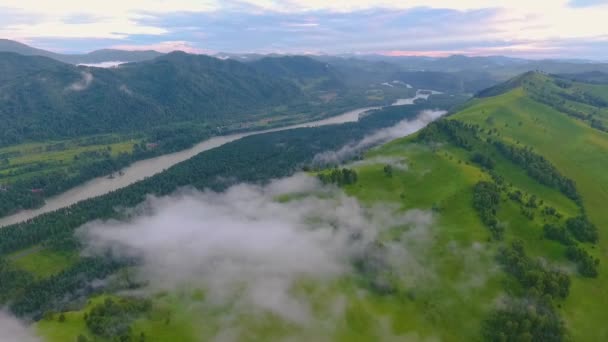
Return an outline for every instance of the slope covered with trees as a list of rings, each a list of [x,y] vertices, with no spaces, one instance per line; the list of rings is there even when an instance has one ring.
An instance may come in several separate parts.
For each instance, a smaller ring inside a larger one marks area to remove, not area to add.
[[[205,56],[174,53],[146,62],[130,64],[120,68],[107,69],[78,67],[66,64],[57,65],[49,62],[52,67],[35,70],[20,78],[9,80],[0,84],[0,117],[4,131],[1,144],[12,144],[26,139],[35,140],[70,137],[115,132],[131,132],[164,125],[192,121],[218,125],[235,119],[250,118],[268,112],[275,106],[288,103],[301,95],[297,88],[289,83],[258,72],[249,66],[233,61],[223,61]],[[13,61],[12,69],[17,70],[26,68],[32,58],[39,61],[39,57],[23,57]]]

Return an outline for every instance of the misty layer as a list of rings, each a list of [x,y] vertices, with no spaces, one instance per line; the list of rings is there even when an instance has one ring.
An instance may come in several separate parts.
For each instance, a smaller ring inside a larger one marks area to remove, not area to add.
[[[94,78],[92,74],[88,72],[83,71],[82,73],[81,71],[82,79],[71,84],[66,88],[66,90],[71,91],[81,91],[85,90],[90,86],[93,81]]]
[[[204,288],[208,303],[220,305],[233,301],[238,292],[237,306],[273,313],[294,322],[306,322],[310,317],[309,307],[304,301],[291,294],[293,286],[299,279],[314,279],[319,282],[328,281],[353,271],[353,261],[366,255],[381,233],[392,227],[407,227],[406,233],[426,246],[432,219],[430,212],[414,210],[400,213],[390,206],[363,207],[355,198],[347,196],[338,188],[324,187],[313,177],[301,174],[286,179],[275,181],[266,186],[237,185],[222,193],[187,190],[173,196],[162,198],[151,198],[135,210],[133,217],[127,221],[93,222],[80,229],[79,234],[88,247],[87,253],[103,253],[109,250],[117,256],[135,256],[144,260],[137,275],[149,283],[151,291],[170,290],[187,286]],[[412,266],[412,274],[424,271],[414,258],[408,257],[408,251],[397,246],[388,246],[384,263],[395,263],[395,267]]]
[[[9,314],[4,311],[0,310],[0,341],[5,342],[39,342],[40,340],[27,328],[25,324],[20,321],[13,316]]]
[[[330,151],[322,153],[314,157],[314,162],[321,165],[336,164],[353,157],[362,151],[374,146],[415,133],[426,126],[431,122],[439,118],[447,113],[446,111],[432,110],[423,110],[414,120],[404,120],[391,127],[379,130],[365,137],[361,140],[355,143],[349,144],[336,151]]]

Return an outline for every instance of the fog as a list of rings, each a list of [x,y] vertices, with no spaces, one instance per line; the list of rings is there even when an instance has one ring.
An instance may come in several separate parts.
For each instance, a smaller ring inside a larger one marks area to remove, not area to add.
[[[351,167],[355,167],[367,165],[391,165],[395,169],[401,171],[407,171],[408,167],[406,158],[402,157],[397,157],[377,156],[379,157],[374,157],[356,161],[348,164],[347,166]]]
[[[81,74],[82,75],[82,79],[71,84],[66,88],[66,90],[71,91],[82,91],[86,89],[90,86],[93,81],[94,77],[91,73],[86,71],[82,71]]]
[[[26,325],[13,316],[6,312],[0,309],[0,342],[40,342],[41,340],[32,333],[26,326]]]
[[[111,68],[118,67],[119,65],[127,63],[128,62],[120,61],[104,61],[106,62],[92,63],[81,63],[77,65],[82,66],[95,67],[102,68]]]
[[[424,110],[414,119],[401,121],[394,126],[379,130],[365,137],[360,141],[346,145],[340,149],[335,151],[329,151],[318,154],[314,159],[314,163],[323,165],[340,163],[347,159],[351,158],[356,155],[369,148],[399,138],[412,134],[423,128],[431,122],[439,118],[447,113],[446,111],[436,110]]]
[[[399,269],[404,275],[406,284],[427,276],[431,271],[419,262],[418,252],[428,247],[431,240],[432,216],[430,212],[417,210],[403,212],[390,205],[378,205],[368,209],[336,187],[323,187],[315,177],[299,174],[292,177],[272,182],[265,186],[242,184],[233,187],[222,193],[208,191],[202,192],[186,189],[172,196],[161,198],[150,198],[128,215],[131,217],[123,221],[92,222],[79,229],[77,234],[86,245],[85,254],[101,254],[109,251],[115,256],[134,256],[142,259],[142,263],[135,277],[148,283],[147,290],[151,292],[180,289],[185,287],[205,289],[207,304],[224,305],[228,303],[248,312],[270,312],[294,323],[305,324],[311,321],[311,309],[306,301],[292,294],[293,285],[303,279],[313,279],[321,284],[353,272],[353,260],[366,256],[372,243],[377,241],[378,235],[392,227],[407,227],[401,240],[408,240],[412,244],[386,245],[386,252],[381,255],[382,263]]]

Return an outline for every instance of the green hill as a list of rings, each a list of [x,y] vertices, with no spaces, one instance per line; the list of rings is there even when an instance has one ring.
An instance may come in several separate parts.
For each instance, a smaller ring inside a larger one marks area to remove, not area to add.
[[[261,73],[245,64],[233,61],[225,61],[201,55],[190,55],[176,52],[145,62],[128,64],[120,68],[106,69],[82,67],[59,63],[39,57],[3,58],[3,69],[12,70],[16,78],[0,83],[0,119],[4,125],[0,145],[11,144],[26,140],[54,139],[104,133],[141,131],[145,129],[188,121],[217,125],[237,119],[253,116],[273,107],[286,104],[301,95],[298,89],[290,83]],[[15,57],[14,53],[6,56]]]
[[[419,320],[419,316],[438,315],[438,319],[424,319],[420,326],[446,340],[477,339],[481,336],[488,340],[579,341],[606,340],[608,331],[603,322],[608,301],[607,233],[608,221],[605,204],[608,199],[608,134],[594,125],[588,115],[602,121],[606,113],[603,101],[608,92],[604,86],[573,81],[567,83],[561,78],[538,73],[528,73],[506,83],[485,91],[456,113],[427,127],[416,136],[398,140],[368,154],[369,162],[355,169],[360,177],[357,186],[347,186],[347,191],[370,204],[387,200],[400,203],[403,208],[433,209],[438,216],[436,244],[430,256],[439,272],[438,289],[430,292],[435,306],[424,307],[422,302],[413,300],[405,306],[419,309],[414,314],[398,316],[403,320]],[[474,293],[464,294],[459,288],[463,279],[484,278]],[[373,161],[403,159],[408,166],[407,170],[394,169],[387,175],[385,162]],[[469,256],[475,263],[449,252],[456,247],[464,250],[476,245],[478,251]]]
[[[63,63],[47,58],[38,56],[26,57],[17,53],[7,52],[0,52],[0,85],[5,82],[32,74],[43,70],[59,68],[63,65]]]
[[[344,86],[339,76],[330,64],[321,62],[305,56],[285,56],[281,57],[267,57],[251,62],[250,65],[262,72],[284,79],[293,81],[299,85],[304,89],[313,90],[341,90]]]

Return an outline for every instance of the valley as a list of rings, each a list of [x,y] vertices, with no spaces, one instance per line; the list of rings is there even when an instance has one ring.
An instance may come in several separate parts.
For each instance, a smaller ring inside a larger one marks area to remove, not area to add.
[[[95,59],[99,52],[79,55],[49,54],[0,41],[24,53],[0,52],[0,117],[3,131],[0,135],[0,307],[0,331],[4,324],[38,342],[212,341],[600,341],[608,339],[608,329],[603,323],[608,302],[608,216],[604,207],[608,199],[608,81],[603,64],[496,57],[319,56],[222,54],[219,58],[182,52],[129,54],[108,50],[104,54],[129,56],[135,60],[110,69],[75,65],[85,58]]]
[[[87,199],[103,195],[154,175],[176,164],[191,158],[200,153],[220,146],[247,136],[306,127],[315,127],[353,122],[357,122],[360,116],[374,110],[380,109],[380,107],[368,107],[349,111],[343,114],[320,120],[258,131],[230,134],[211,138],[199,143],[188,149],[139,161],[117,171],[110,176],[104,176],[90,180],[83,184],[70,189],[46,200],[44,205],[37,209],[23,210],[13,215],[0,218],[0,227],[18,223],[31,219],[39,215],[66,207]],[[407,99],[398,99],[393,105],[411,105],[419,99],[427,99],[428,95],[420,93],[426,91],[419,91],[414,97]],[[114,146],[108,145],[103,148],[108,151],[113,151]],[[13,147],[8,149],[6,153],[17,149]],[[44,154],[45,158],[50,157],[48,152]],[[64,159],[60,159],[58,163],[62,164]],[[118,146],[125,147],[124,143]],[[49,171],[47,166],[44,171]],[[72,152],[73,157],[77,155]],[[66,157],[63,152],[62,157]]]

